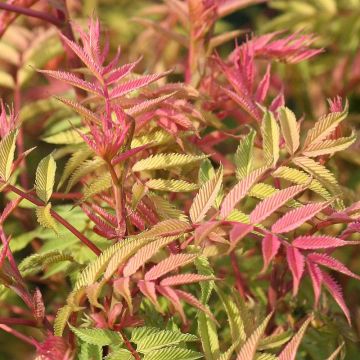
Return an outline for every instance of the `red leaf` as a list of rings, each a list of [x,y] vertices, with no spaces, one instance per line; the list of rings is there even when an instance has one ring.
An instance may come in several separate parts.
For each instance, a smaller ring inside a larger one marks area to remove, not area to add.
[[[320,249],[333,248],[350,245],[358,245],[360,242],[356,241],[345,241],[341,239],[329,236],[319,236],[313,235],[315,236],[302,236],[298,237],[292,242],[292,246],[302,249]]]
[[[314,216],[323,209],[327,207],[329,203],[327,202],[318,203],[308,204],[304,206],[300,207],[288,212],[273,224],[271,231],[275,233],[283,233],[291,231],[295,229]]]
[[[292,186],[285,189],[279,191],[268,197],[259,203],[255,208],[250,215],[250,223],[255,224],[260,223],[291,199],[304,190],[307,187],[303,185],[295,185],[297,186]]]
[[[288,262],[290,270],[291,270],[293,278],[293,294],[294,296],[298,293],[299,286],[304,270],[305,259],[304,257],[299,250],[291,246],[287,246],[286,251],[287,262]]]
[[[360,276],[357,275],[348,269],[347,267],[337,260],[329,256],[329,255],[317,253],[312,253],[308,255],[308,259],[311,261],[329,268],[338,272],[340,272],[346,275],[354,278],[360,280]]]
[[[192,283],[197,283],[201,281],[213,280],[214,278],[213,276],[209,276],[198,274],[189,273],[185,274],[180,274],[168,277],[162,280],[160,283],[161,286],[175,286],[187,284]]]
[[[252,172],[231,189],[224,199],[221,206],[220,216],[223,220],[228,216],[238,203],[242,200],[249,190],[256,182],[263,172],[264,172],[265,168],[264,167],[255,170]]]
[[[328,290],[340,307],[344,313],[347,319],[349,324],[351,325],[351,319],[349,310],[344,300],[341,287],[326,273],[322,273],[323,281],[324,285],[326,286]]]
[[[321,291],[321,287],[323,276],[322,278],[322,273],[319,267],[315,264],[309,261],[307,261],[307,266],[308,270],[312,283],[314,292],[315,302],[314,306],[316,307],[318,303],[320,297]]]
[[[189,263],[194,260],[198,256],[195,254],[177,254],[170,256],[153,267],[146,273],[144,277],[146,281],[155,280],[169,272],[174,270],[179,267]]]
[[[267,233],[264,237],[262,241],[262,250],[264,262],[263,270],[261,271],[265,271],[268,266],[273,258],[275,257],[280,247],[281,243],[276,235],[270,234],[272,233]]]

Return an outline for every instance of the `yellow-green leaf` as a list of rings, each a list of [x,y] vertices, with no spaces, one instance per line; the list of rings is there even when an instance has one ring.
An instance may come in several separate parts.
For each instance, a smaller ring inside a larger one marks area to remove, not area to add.
[[[16,129],[5,136],[0,142],[0,176],[3,180],[7,181],[9,178],[11,173],[11,169],[14,158],[16,142],[16,139],[18,132]]]
[[[162,191],[177,192],[188,192],[196,190],[198,188],[197,184],[186,182],[188,181],[169,179],[171,180],[163,179],[152,179],[148,181],[147,180],[146,185],[147,187],[153,189]]]
[[[35,186],[38,197],[46,203],[48,202],[52,194],[55,179],[56,165],[55,161],[52,155],[50,154],[41,160],[37,168],[36,173]]]
[[[57,234],[59,233],[58,230],[56,222],[53,217],[52,217],[50,212],[51,208],[51,203],[49,203],[45,206],[38,206],[36,209],[36,213],[37,219],[40,225],[44,226],[43,227],[51,229]]]
[[[299,132],[295,115],[290,109],[286,107],[282,107],[280,110],[280,119],[279,117],[281,127],[281,131],[285,141],[286,148],[290,154],[294,154],[298,148],[300,143]]]
[[[272,112],[266,111],[264,115],[261,130],[262,135],[263,139],[263,148],[265,160],[268,165],[274,166],[277,162],[279,158],[279,144],[280,136],[279,127],[274,116]]]
[[[161,154],[153,155],[145,159],[143,159],[135,163],[132,169],[134,171],[154,170],[161,169],[166,169],[174,167],[182,166],[197,162],[207,157],[206,155],[198,155],[200,156],[183,154],[173,153],[169,153],[167,154]]]
[[[256,135],[256,131],[252,130],[245,136],[245,138],[240,141],[239,145],[235,154],[234,160],[236,167],[236,176],[238,180],[242,179],[250,173],[252,169],[253,151],[254,140]]]

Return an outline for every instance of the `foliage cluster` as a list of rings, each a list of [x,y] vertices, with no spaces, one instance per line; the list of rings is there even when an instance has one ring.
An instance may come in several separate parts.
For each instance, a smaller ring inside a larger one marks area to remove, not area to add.
[[[343,296],[359,290],[360,202],[357,198],[359,171],[352,170],[359,164],[356,105],[360,81],[358,36],[345,33],[350,25],[358,29],[360,2],[335,0],[314,1],[244,0],[178,0],[123,2],[121,10],[115,2],[10,0],[0,4],[0,89],[2,98],[0,116],[0,176],[1,208],[0,221],[1,343],[0,356],[44,360],[132,360],[234,360],[357,359],[360,324],[360,296]],[[115,26],[116,16],[123,19],[128,12],[134,16],[128,26]],[[17,345],[5,350],[5,340]],[[255,34],[244,29],[253,24]],[[237,20],[247,23],[239,30]]]

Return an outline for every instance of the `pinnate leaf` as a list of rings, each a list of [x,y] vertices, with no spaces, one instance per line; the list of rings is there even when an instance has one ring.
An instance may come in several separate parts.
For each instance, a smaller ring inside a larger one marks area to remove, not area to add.
[[[279,118],[281,127],[282,134],[285,140],[286,148],[291,155],[295,153],[298,148],[300,144],[300,140],[298,128],[295,115],[288,107],[283,107],[279,110],[280,116]]]
[[[153,155],[145,159],[143,159],[135,163],[132,169],[134,171],[155,170],[162,169],[166,169],[174,167],[187,165],[192,163],[197,162],[207,157],[208,156],[200,156],[183,154],[173,153],[166,154],[161,154]]]
[[[293,280],[293,294],[294,296],[298,293],[299,286],[304,270],[305,261],[305,257],[303,256],[299,250],[291,246],[287,246],[286,251],[286,256],[289,267],[292,274]]]
[[[288,232],[293,230],[297,228],[307,221],[315,216],[319,212],[328,206],[330,204],[327,202],[323,202],[321,203],[312,203],[295,209],[288,212],[278,220],[272,225],[271,231],[278,234]]]
[[[263,334],[270,319],[272,315],[272,313],[265,318],[265,319],[256,329],[246,341],[242,347],[241,347],[240,351],[237,356],[236,360],[253,360],[256,352],[256,349],[261,337]]]
[[[351,245],[356,245],[360,244],[360,242],[356,241],[347,241],[337,238],[329,236],[323,235],[311,235],[307,236],[305,235],[297,237],[292,243],[292,246],[302,249],[308,250],[309,249],[320,249],[333,248]]]
[[[36,173],[35,186],[38,197],[46,203],[48,202],[52,194],[55,179],[56,165],[55,161],[52,155],[50,154],[41,160],[37,168]]]
[[[222,203],[220,213],[220,217],[224,219],[228,216],[240,200],[243,199],[250,189],[255,183],[263,172],[264,172],[265,168],[260,168],[255,170],[243,179],[236,185],[235,185],[225,197]]]
[[[279,127],[274,116],[272,112],[266,111],[264,115],[261,129],[263,140],[263,149],[266,162],[268,164],[273,167],[277,162],[279,158],[279,148],[280,134]]]
[[[116,332],[107,329],[89,328],[77,328],[69,324],[69,326],[73,333],[80,339],[85,342],[93,345],[104,346],[112,344],[121,344],[122,342],[120,334]]]
[[[18,132],[17,130],[14,130],[1,139],[0,144],[0,176],[3,180],[7,181],[10,177],[12,165],[14,158],[16,143],[16,139]]]
[[[280,354],[278,359],[281,360],[295,360],[296,354],[297,354],[297,350],[303,337],[308,326],[311,320],[310,316],[303,324],[299,330],[293,337]]]
[[[189,211],[190,217],[193,223],[197,223],[204,219],[205,215],[214,203],[222,185],[223,171],[222,165],[218,170],[216,174],[209,180],[204,183],[201,187],[193,202]]]
[[[269,197],[260,202],[250,214],[250,222],[253,224],[259,223],[263,221],[283,205],[301,192],[306,188],[304,185],[299,185],[295,186],[289,187],[275,193]]]
[[[183,266],[193,261],[198,256],[195,254],[175,254],[170,256],[153,267],[145,274],[145,280],[148,281],[155,280],[171,271],[172,271],[181,266]]]

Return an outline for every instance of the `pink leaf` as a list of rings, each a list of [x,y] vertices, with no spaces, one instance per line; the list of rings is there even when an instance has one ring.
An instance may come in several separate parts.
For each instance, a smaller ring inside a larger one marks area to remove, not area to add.
[[[260,223],[291,199],[304,190],[307,187],[304,185],[296,185],[298,186],[293,186],[279,191],[268,197],[259,203],[255,208],[250,215],[250,223],[255,224]]]
[[[229,236],[230,238],[230,246],[229,251],[231,251],[236,247],[237,243],[253,230],[253,226],[248,224],[236,223],[238,224],[235,224],[230,232]]]
[[[321,291],[322,277],[322,273],[319,267],[315,264],[309,261],[307,261],[307,267],[312,283],[314,292],[315,304],[314,304],[316,308],[317,305],[320,297]]]
[[[322,272],[323,282],[325,286],[326,286],[328,290],[340,307],[344,313],[347,319],[349,324],[351,325],[351,319],[349,310],[344,300],[341,287],[333,280],[331,276],[324,272],[323,274]]]
[[[175,290],[170,287],[160,286],[155,286],[159,293],[160,293],[169,300],[174,307],[177,312],[179,313],[183,323],[186,323],[186,317],[179,297],[176,290]]]
[[[65,42],[68,47],[75,53],[88,68],[94,76],[100,80],[102,83],[102,70],[100,66],[93,60],[92,56],[85,51],[79,45],[74,42],[70,40],[61,33],[60,34],[62,38]]]
[[[267,233],[264,237],[262,241],[262,251],[264,262],[263,271],[265,271],[273,258],[275,257],[280,247],[281,243],[276,235],[270,234],[272,233]]]
[[[301,254],[299,250],[291,246],[287,246],[286,251],[287,262],[292,273],[293,279],[293,294],[294,296],[298,293],[299,286],[304,270],[305,259],[303,255]]]
[[[207,307],[203,304],[195,297],[191,294],[183,291],[181,290],[176,289],[175,292],[178,296],[178,297],[186,302],[191,305],[197,308],[205,313],[217,324],[217,322],[213,315]]]
[[[255,98],[255,99],[258,103],[262,103],[265,99],[267,95],[269,89],[270,81],[270,72],[271,66],[269,63],[266,70],[266,72],[259,85],[256,91]]]
[[[140,61],[142,58],[140,57],[139,59],[134,62],[126,64],[116,69],[115,69],[109,73],[107,78],[106,81],[107,85],[109,85],[121,79],[130,73]]]
[[[305,222],[315,216],[319,212],[323,209],[327,207],[329,203],[327,202],[318,203],[308,204],[304,206],[300,207],[288,212],[273,224],[271,231],[275,233],[283,233],[291,231],[297,228]]]
[[[252,172],[231,189],[224,199],[221,206],[220,216],[223,220],[228,216],[235,207],[245,196],[250,189],[256,182],[263,173],[265,169],[264,167],[255,170]]]
[[[310,316],[303,324],[299,330],[293,337],[283,350],[279,355],[278,360],[295,360],[296,357],[298,353],[298,348],[306,330],[308,326],[312,319]]]
[[[73,86],[77,87],[94,94],[96,95],[103,96],[102,91],[98,86],[87,81],[81,79],[74,75],[74,74],[62,71],[42,70],[36,70],[58,80],[63,81]]]
[[[155,286],[155,283],[147,281],[141,280],[139,280],[137,284],[137,285],[139,289],[154,305],[157,309],[160,309],[160,307],[158,303],[157,298]]]
[[[169,272],[174,270],[180,266],[186,265],[194,260],[198,256],[195,254],[178,254],[170,256],[153,267],[145,274],[145,280],[147,281],[151,280],[155,280]]]
[[[129,150],[120,154],[111,160],[112,165],[116,165],[117,164],[124,161],[130,157],[131,157],[145,149],[149,147],[152,144],[146,144]]]
[[[112,100],[116,99],[133,91],[141,88],[169,74],[172,71],[168,71],[158,74],[153,74],[149,75],[141,76],[139,78],[125,82],[115,87],[110,93],[110,99]]]
[[[354,278],[360,280],[360,276],[357,275],[348,269],[347,267],[337,260],[329,256],[329,255],[317,253],[312,253],[307,256],[309,260],[318,264],[329,268],[338,272],[340,272],[346,275]]]
[[[329,236],[321,236],[314,235],[312,236],[301,236],[296,238],[292,243],[292,245],[298,248],[303,249],[317,249],[321,248],[324,249],[329,248],[333,248],[350,245],[358,245],[360,242],[356,241],[345,241],[341,239]]]
[[[161,286],[175,286],[187,284],[192,283],[197,283],[201,281],[213,280],[215,278],[212,276],[207,276],[199,274],[188,273],[186,274],[181,274],[168,277],[162,280],[160,283]]]
[[[123,274],[126,278],[132,275],[142,266],[163,247],[176,239],[176,237],[169,237],[167,238],[160,238],[144,246],[139,250],[138,250],[134,256],[129,259],[123,270]],[[145,280],[154,280],[148,278]]]

